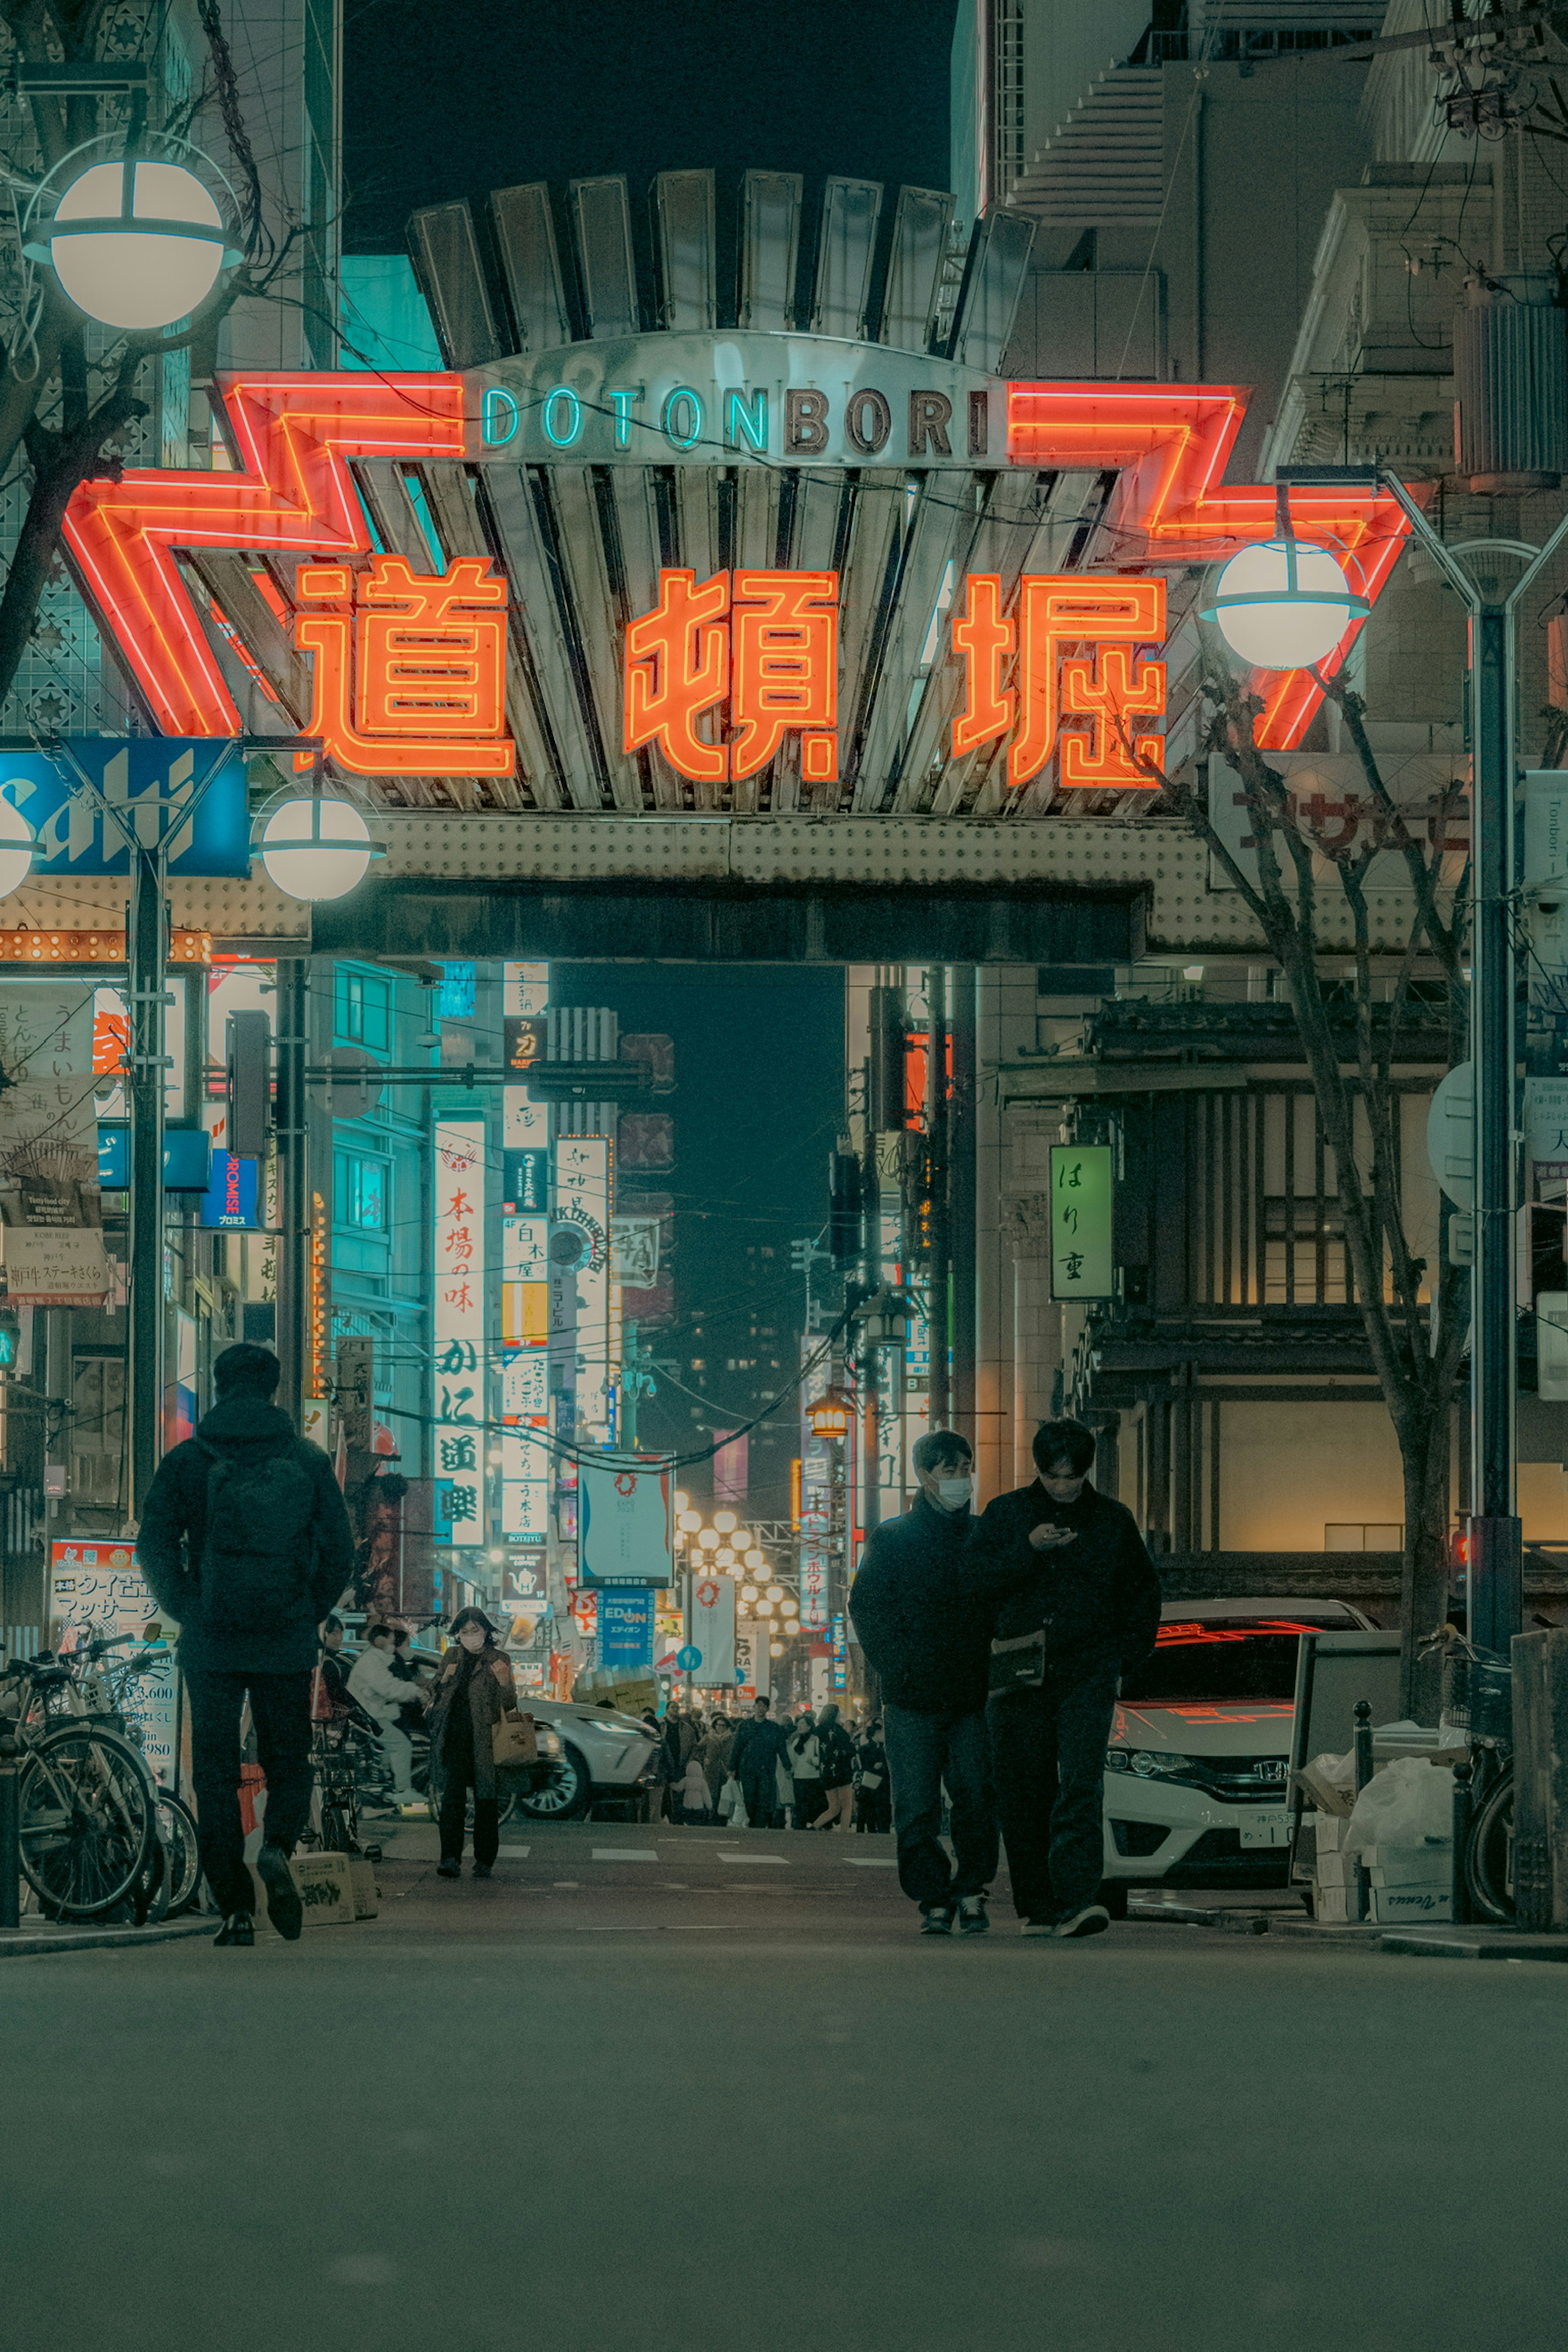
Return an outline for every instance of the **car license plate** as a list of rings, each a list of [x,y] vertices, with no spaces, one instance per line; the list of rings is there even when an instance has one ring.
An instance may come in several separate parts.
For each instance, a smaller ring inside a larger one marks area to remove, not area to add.
[[[1287,1845],[1289,1838],[1289,1809],[1281,1807],[1258,1811],[1243,1819],[1240,1830],[1241,1847],[1274,1847]]]

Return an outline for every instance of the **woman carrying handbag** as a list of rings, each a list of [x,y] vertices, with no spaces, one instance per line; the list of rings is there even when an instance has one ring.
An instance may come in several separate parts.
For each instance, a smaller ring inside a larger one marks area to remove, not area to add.
[[[510,1663],[496,1643],[496,1628],[480,1610],[467,1607],[457,1615],[450,1629],[455,1641],[434,1684],[430,1703],[430,1774],[432,1784],[439,1786],[440,1877],[456,1878],[460,1875],[468,1790],[474,1798],[473,1875],[489,1878],[499,1850],[499,1816],[495,1752],[497,1726],[518,1714]]]

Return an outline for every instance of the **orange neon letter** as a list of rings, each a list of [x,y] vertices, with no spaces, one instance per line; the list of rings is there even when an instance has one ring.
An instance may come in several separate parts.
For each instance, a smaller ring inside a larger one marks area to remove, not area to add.
[[[348,772],[361,774],[510,775],[515,763],[515,748],[505,731],[506,620],[506,584],[480,557],[458,558],[442,575],[415,575],[405,557],[383,554],[357,582],[344,566],[301,566],[297,583],[300,602],[347,604],[355,585],[359,591],[359,609],[300,613],[295,625],[295,646],[315,655],[314,706],[307,732],[320,736],[327,753]]]
[[[734,573],[731,713],[735,729],[731,771],[737,780],[756,772],[773,758],[788,730],[802,730],[801,772],[810,782],[832,782],[837,777],[837,717],[839,578],[837,572],[757,571]]]
[[[1062,784],[1109,784],[1132,788],[1149,783],[1120,743],[1115,722],[1122,713],[1163,711],[1165,704],[1165,665],[1157,662],[1141,665],[1134,677],[1125,653],[1103,656],[1098,678],[1091,660],[1068,658],[1058,688],[1058,666],[1068,648],[1100,646],[1110,648],[1163,642],[1166,608],[1165,583],[1161,580],[1070,574],[1024,576],[1019,593],[1022,721],[1008,754],[1008,782],[1015,786],[1028,782],[1045,767],[1055,748],[1062,715],[1092,715],[1097,722],[1091,747],[1076,739],[1063,749]],[[1138,750],[1155,758],[1163,748],[1157,738],[1141,737]]]
[[[729,573],[717,572],[698,587],[693,571],[669,570],[659,572],[659,603],[654,610],[631,622],[626,628],[624,666],[624,749],[628,753],[655,741],[674,771],[696,781],[722,781],[728,773],[728,754],[722,743],[711,743],[698,733],[695,720],[721,702],[729,688],[730,656],[725,619],[731,604]]]
[[[1005,734],[1015,719],[1016,693],[1002,684],[1005,662],[1016,650],[1016,625],[1001,615],[1001,582],[998,574],[967,575],[967,612],[952,622],[952,644],[965,658],[966,697],[963,710],[952,720],[952,751],[955,758]]]

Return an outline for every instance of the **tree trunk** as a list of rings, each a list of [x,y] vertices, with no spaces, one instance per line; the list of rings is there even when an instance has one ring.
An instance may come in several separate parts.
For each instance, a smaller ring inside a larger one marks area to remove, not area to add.
[[[83,481],[114,471],[100,456],[103,442],[133,416],[146,415],[146,404],[121,387],[107,398],[93,419],[66,440],[57,442],[36,470],[26,509],[0,602],[0,701],[9,693],[37,621],[39,602],[58,551],[64,513],[75,490]]]
[[[1436,1723],[1440,1701],[1441,1663],[1437,1656],[1423,1659],[1416,1656],[1416,1643],[1447,1618],[1449,1580],[1448,1527],[1452,1441],[1452,1412],[1447,1405],[1425,1403],[1415,1408],[1398,1431],[1403,1465],[1405,1522],[1400,1613],[1405,1643],[1401,1672],[1402,1712],[1420,1723]]]

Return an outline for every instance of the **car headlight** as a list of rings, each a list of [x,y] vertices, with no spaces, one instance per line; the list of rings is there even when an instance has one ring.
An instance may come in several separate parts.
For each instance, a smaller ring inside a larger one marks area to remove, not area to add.
[[[1140,1778],[1185,1778],[1194,1769],[1193,1759],[1184,1755],[1166,1753],[1163,1751],[1129,1750],[1127,1769]]]
[[[562,1743],[557,1734],[552,1731],[541,1729],[536,1734],[536,1745],[540,1753],[551,1757],[559,1757],[563,1751]]]
[[[1106,1767],[1108,1770],[1125,1773],[1130,1768],[1130,1757],[1128,1749],[1113,1747],[1107,1749]]]

